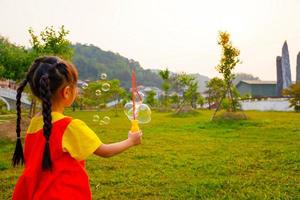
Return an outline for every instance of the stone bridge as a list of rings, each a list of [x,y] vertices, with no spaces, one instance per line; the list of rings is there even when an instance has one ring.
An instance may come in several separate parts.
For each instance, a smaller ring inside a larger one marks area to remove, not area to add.
[[[16,97],[17,91],[9,88],[0,88],[0,99],[6,104],[7,108],[7,110],[10,110],[15,109],[16,105]],[[28,96],[27,94],[23,92],[22,95],[21,100],[22,106],[29,108],[31,104],[30,99],[29,101]]]

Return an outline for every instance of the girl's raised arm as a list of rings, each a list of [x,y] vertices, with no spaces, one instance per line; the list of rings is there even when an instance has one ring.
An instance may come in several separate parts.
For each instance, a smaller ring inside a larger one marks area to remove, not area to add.
[[[111,157],[120,153],[124,151],[133,146],[140,144],[142,139],[142,132],[134,133],[129,132],[128,134],[128,138],[127,139],[120,142],[109,144],[103,144],[98,147],[94,153],[95,154],[99,156],[107,158],[107,157]]]

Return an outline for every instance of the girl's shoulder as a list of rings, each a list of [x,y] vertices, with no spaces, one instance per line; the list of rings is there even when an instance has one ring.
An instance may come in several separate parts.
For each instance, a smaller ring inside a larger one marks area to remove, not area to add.
[[[29,126],[27,130],[27,133],[35,133],[42,129],[43,127],[44,122],[43,121],[43,115],[42,117],[41,113],[37,113],[31,120]],[[53,112],[51,113],[52,119],[52,123],[54,123],[62,119],[67,117],[72,119],[72,118],[61,113],[57,112]]]

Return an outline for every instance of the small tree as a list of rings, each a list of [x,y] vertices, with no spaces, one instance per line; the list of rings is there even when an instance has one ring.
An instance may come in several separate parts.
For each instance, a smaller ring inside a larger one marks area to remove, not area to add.
[[[117,117],[118,113],[118,105],[121,99],[122,98],[126,96],[126,92],[125,89],[120,86],[120,81],[116,79],[115,79],[107,81],[101,80],[99,80],[94,82],[90,82],[88,86],[83,92],[83,100],[82,100],[85,105],[98,107],[97,108],[99,109],[109,101],[116,101],[114,105],[115,110],[115,114]],[[103,84],[109,84],[110,86],[109,90],[105,91],[102,90],[103,86]]]
[[[208,81],[206,85],[208,89],[207,91],[208,95],[207,100],[208,100],[209,108],[210,109],[212,104],[216,104],[219,103],[219,102],[222,97],[224,93],[224,91],[225,85],[223,80],[217,77],[214,77]]]
[[[227,97],[229,101],[229,109],[227,109],[231,112],[235,112],[237,110],[238,106],[235,102],[233,93],[232,88],[233,90],[232,82],[234,78],[234,76],[233,71],[236,65],[240,62],[239,58],[240,52],[238,49],[233,46],[230,40],[230,34],[226,32],[220,32],[219,34],[219,38],[218,43],[221,47],[222,51],[222,53],[219,65],[216,67],[217,71],[223,75],[223,80],[225,85],[224,91],[225,91],[222,97],[218,106],[213,115],[212,120],[215,116],[224,98]]]
[[[165,108],[166,109],[169,105],[168,93],[171,85],[170,84],[170,72],[167,67],[165,70],[161,70],[159,73],[159,74],[163,81],[162,86],[162,90],[163,88],[164,94],[162,99],[162,103]]]
[[[198,84],[193,76],[183,73],[177,76],[177,77],[179,84],[182,88],[183,92],[183,97],[182,102],[181,100],[178,110],[177,108],[177,113],[181,112],[182,111],[184,107],[188,106],[185,111],[189,111],[191,108],[195,108],[195,107],[199,93],[197,92],[198,88]]]
[[[180,98],[178,94],[176,93],[175,93],[170,97],[170,101],[174,106],[175,104],[176,109],[178,109],[180,104]]]
[[[289,87],[283,90],[283,94],[287,96],[291,97],[289,101],[290,103],[290,107],[294,107],[294,109],[296,112],[300,112],[300,82],[295,83],[297,84],[293,84],[289,86]]]
[[[150,93],[149,91],[145,100],[145,104],[146,103],[153,107],[155,106],[157,102],[155,98],[156,93],[155,92],[151,90]]]

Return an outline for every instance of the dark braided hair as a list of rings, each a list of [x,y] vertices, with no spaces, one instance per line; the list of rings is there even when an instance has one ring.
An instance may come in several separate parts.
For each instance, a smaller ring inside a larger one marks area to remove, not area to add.
[[[52,100],[53,96],[57,95],[58,90],[61,86],[69,84],[75,86],[78,78],[78,74],[76,68],[71,64],[57,57],[51,56],[45,56],[36,59],[30,68],[27,74],[26,78],[19,86],[17,90],[17,101],[16,105],[17,109],[17,123],[16,127],[17,139],[15,151],[13,157],[13,164],[14,166],[18,165],[21,160],[22,165],[25,162],[23,152],[20,136],[21,128],[20,129],[21,113],[21,94],[28,81],[31,90],[33,94],[41,100],[42,104],[42,112],[44,124],[43,127],[43,134],[45,138],[45,145],[43,154],[42,167],[43,170],[48,170],[52,168],[52,165],[50,153],[50,145],[49,143],[51,134],[52,124],[51,108],[52,104]]]
[[[23,91],[28,81],[25,79],[19,86],[17,90],[16,101],[17,119],[16,128],[17,138],[15,150],[13,157],[13,166],[19,165],[20,161],[23,165],[25,161],[24,159],[23,150],[20,136],[21,130],[20,124],[21,120],[21,94]]]

